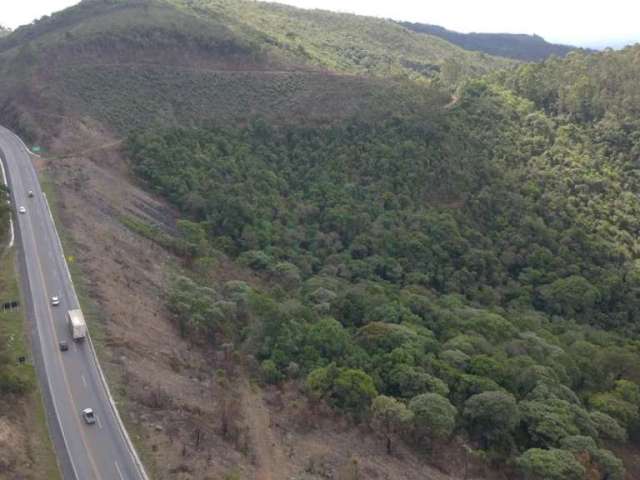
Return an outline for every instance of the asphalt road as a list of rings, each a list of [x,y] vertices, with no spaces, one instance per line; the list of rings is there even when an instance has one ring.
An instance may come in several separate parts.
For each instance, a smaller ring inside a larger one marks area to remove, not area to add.
[[[51,434],[64,478],[75,480],[143,480],[147,478],[140,464],[112,405],[90,342],[73,343],[65,315],[68,310],[80,308],[53,220],[28,153],[20,140],[7,129],[0,127],[0,149],[9,183],[21,263],[23,292],[32,329],[32,342],[34,357],[43,393]],[[80,412],[88,406],[96,412],[97,424],[86,425]],[[68,342],[69,350],[61,353],[59,346],[61,339]],[[60,296],[60,306],[51,306],[51,296]],[[26,207],[26,214],[16,213],[20,206]],[[33,198],[28,197],[28,190],[35,192]]]

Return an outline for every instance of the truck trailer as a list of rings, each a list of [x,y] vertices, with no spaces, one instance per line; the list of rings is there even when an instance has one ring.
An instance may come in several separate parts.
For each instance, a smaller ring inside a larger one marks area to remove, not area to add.
[[[83,340],[86,335],[87,329],[83,314],[80,309],[75,309],[67,312],[67,318],[71,332],[73,340],[77,342]]]

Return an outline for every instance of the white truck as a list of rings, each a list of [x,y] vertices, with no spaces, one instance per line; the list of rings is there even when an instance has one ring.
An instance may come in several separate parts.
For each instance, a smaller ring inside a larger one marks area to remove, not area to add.
[[[82,340],[85,338],[87,330],[86,323],[82,311],[79,309],[75,309],[67,312],[67,318],[71,332],[73,340],[77,342]]]

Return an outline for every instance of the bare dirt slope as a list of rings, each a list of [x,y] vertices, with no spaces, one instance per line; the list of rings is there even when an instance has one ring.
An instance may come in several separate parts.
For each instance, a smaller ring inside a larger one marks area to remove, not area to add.
[[[32,480],[49,479],[54,480],[59,479],[55,457],[47,436],[47,429],[41,409],[41,400],[37,390],[24,396],[4,395],[0,402],[0,480]]]
[[[119,220],[125,216],[136,216],[171,229],[175,214],[170,208],[135,185],[118,147],[118,140],[90,123],[79,125],[65,125],[48,158],[39,162],[39,167],[55,192],[56,215],[66,238],[67,255],[72,256],[84,299],[94,305],[88,312],[92,330],[99,339],[101,360],[116,394],[120,398],[125,420],[133,434],[154,479],[244,479],[267,480],[302,479],[457,479],[430,467],[416,453],[401,449],[395,457],[385,455],[384,446],[365,425],[357,427],[326,412],[311,418],[303,396],[293,385],[283,391],[262,389],[250,383],[239,354],[212,351],[202,346],[195,346],[180,338],[164,305],[163,295],[171,268],[179,267],[178,260],[152,242],[128,230]],[[252,282],[250,273],[241,270],[230,262],[223,262],[212,275],[227,279],[238,278]],[[449,467],[461,473],[460,465],[448,461]]]

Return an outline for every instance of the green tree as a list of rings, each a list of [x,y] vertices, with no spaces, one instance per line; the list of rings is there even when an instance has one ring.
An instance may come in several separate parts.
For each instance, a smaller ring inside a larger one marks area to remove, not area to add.
[[[411,421],[413,416],[412,412],[407,407],[405,404],[391,397],[380,395],[374,399],[371,409],[372,413],[373,426],[375,430],[383,435],[386,441],[386,447],[388,455],[392,453],[392,440],[394,436],[399,435],[404,432]]]
[[[587,280],[583,276],[574,275],[566,278],[560,279],[541,289],[541,295],[549,310],[555,313],[563,314],[571,317],[578,313],[589,311],[595,304],[600,296],[600,292]]]
[[[306,386],[308,394],[315,400],[318,401],[326,400],[332,391],[333,384],[338,373],[335,364],[331,364],[326,367],[317,368],[310,372],[306,380]]]
[[[591,419],[601,438],[616,441],[621,443],[627,441],[627,431],[611,416],[599,411],[594,411],[590,413]]]
[[[623,428],[628,429],[632,428],[637,424],[639,417],[639,413],[638,406],[631,403],[625,400],[615,393],[611,392],[605,392],[596,394],[590,397],[589,402],[593,408],[607,414],[615,419]]]
[[[515,398],[506,392],[496,391],[480,393],[469,398],[465,403],[463,414],[469,432],[481,439],[485,448],[490,445],[511,443],[511,434],[519,422],[519,411]]]
[[[413,418],[414,432],[418,441],[423,442],[430,446],[432,440],[437,439],[446,439],[451,435],[455,426],[457,411],[455,407],[444,397],[435,393],[425,393],[412,398],[409,404],[409,409],[413,414]]]
[[[343,357],[346,353],[349,343],[349,334],[338,321],[330,317],[326,317],[317,321],[310,327],[306,336],[307,343],[323,357],[329,360],[337,360]]]
[[[584,467],[579,463],[571,452],[559,449],[545,449],[532,448],[523,453],[516,461],[517,467],[524,475],[527,480],[583,480],[585,473]]]
[[[366,373],[359,369],[337,368],[334,363],[326,367],[314,369],[308,376],[306,383],[307,390],[314,399],[328,401],[332,406],[346,411],[356,416],[361,416],[367,413],[372,399],[378,395],[373,381]]]
[[[369,408],[371,401],[377,394],[373,381],[369,375],[359,369],[340,369],[339,373],[334,383],[332,397],[334,402],[338,407],[346,410],[356,415],[364,414]]]
[[[576,435],[597,436],[597,432],[588,413],[580,407],[563,400],[555,399],[550,399],[545,401],[524,401],[519,404],[522,421],[534,445],[546,447],[557,447],[563,438]]]
[[[262,377],[264,381],[270,384],[274,384],[278,383],[284,379],[284,375],[280,372],[276,364],[271,360],[266,360],[261,363],[260,368]]]

